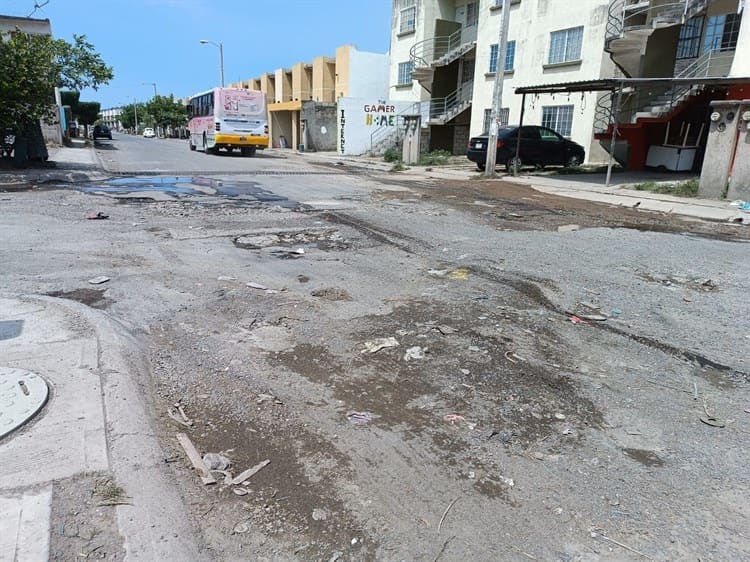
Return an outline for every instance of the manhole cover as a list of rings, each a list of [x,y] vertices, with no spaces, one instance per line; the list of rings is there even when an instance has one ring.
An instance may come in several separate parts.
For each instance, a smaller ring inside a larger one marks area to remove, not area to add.
[[[26,370],[13,368],[0,367],[0,439],[25,423],[37,413],[46,402],[48,395],[48,386],[42,377]]]

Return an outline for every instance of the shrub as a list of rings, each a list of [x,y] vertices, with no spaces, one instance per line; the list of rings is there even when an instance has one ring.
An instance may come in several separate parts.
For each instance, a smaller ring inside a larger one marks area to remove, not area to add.
[[[446,164],[451,156],[450,152],[443,150],[436,150],[434,151],[428,152],[421,155],[419,163],[420,165],[425,166],[442,165]]]
[[[395,162],[399,162],[401,159],[401,155],[397,149],[393,148],[389,148],[384,152],[383,157],[384,161],[390,163]]]

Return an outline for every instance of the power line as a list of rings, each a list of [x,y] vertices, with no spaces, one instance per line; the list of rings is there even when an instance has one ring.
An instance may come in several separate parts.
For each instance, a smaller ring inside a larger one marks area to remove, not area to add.
[[[50,0],[46,0],[42,2],[41,3],[37,2],[34,3],[34,7],[33,11],[26,17],[30,18],[40,9],[41,9],[49,4]]]

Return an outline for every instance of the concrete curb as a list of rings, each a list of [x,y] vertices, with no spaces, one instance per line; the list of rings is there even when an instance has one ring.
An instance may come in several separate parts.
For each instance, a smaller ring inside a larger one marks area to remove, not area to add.
[[[90,373],[99,377],[106,438],[107,462],[117,481],[126,491],[132,505],[119,505],[116,509],[119,530],[123,537],[128,560],[150,562],[157,560],[198,560],[202,558],[194,538],[199,532],[189,521],[180,496],[172,483],[164,461],[165,455],[150,424],[146,405],[138,388],[148,381],[148,368],[137,341],[124,326],[104,313],[72,301],[36,295],[13,295],[1,297],[18,303],[35,304],[43,309],[45,322],[58,323],[62,320],[76,332],[89,330],[95,334],[96,360]],[[46,342],[27,345],[33,352],[44,355]],[[34,426],[26,430],[33,435]]]

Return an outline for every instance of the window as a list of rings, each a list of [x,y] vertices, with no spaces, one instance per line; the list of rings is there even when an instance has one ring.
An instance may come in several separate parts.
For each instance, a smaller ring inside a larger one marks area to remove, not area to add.
[[[516,48],[516,43],[514,39],[513,41],[508,41],[504,69],[506,71],[512,71],[514,68],[514,63]],[[498,50],[498,45],[495,44],[490,46],[490,55],[489,72],[493,73],[497,71],[497,60],[499,55]]]
[[[407,33],[415,31],[416,25],[416,7],[408,7],[410,8],[403,9],[400,14],[400,33]]]
[[[581,56],[583,32],[583,26],[552,32],[551,35],[548,64],[554,64],[580,60]]]
[[[703,49],[703,53],[716,50],[731,50],[736,49],[741,19],[741,14],[730,13],[716,16],[709,17],[706,24],[706,29]]]
[[[398,64],[398,81],[397,85],[408,85],[412,83],[413,62],[404,62]]]
[[[491,117],[492,109],[484,109],[484,117],[482,130],[484,134],[488,134],[489,132],[491,121]],[[500,126],[507,126],[509,119],[509,108],[501,108],[499,116]]]
[[[700,16],[690,19],[682,26],[677,47],[676,59],[696,58],[699,54],[701,37],[702,35],[704,18]]]
[[[476,26],[478,22],[479,4],[476,0],[467,4],[466,21],[466,27]]]
[[[475,65],[475,59],[465,59],[462,65],[461,78],[461,83],[464,84],[473,81],[474,77]]]
[[[542,126],[552,129],[564,137],[571,136],[574,105],[562,105],[560,106],[543,106]]]

